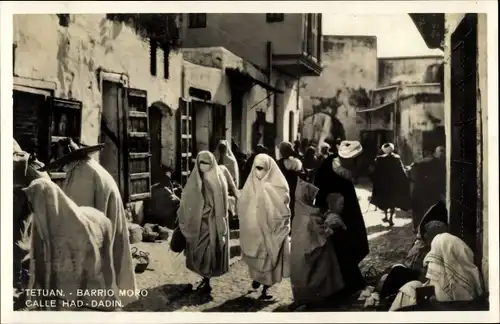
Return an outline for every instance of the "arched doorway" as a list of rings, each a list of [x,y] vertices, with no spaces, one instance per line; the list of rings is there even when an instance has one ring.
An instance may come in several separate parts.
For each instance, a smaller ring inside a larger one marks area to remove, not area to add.
[[[162,102],[154,102],[149,109],[148,117],[150,137],[151,155],[151,183],[153,184],[159,182],[164,173],[162,165],[162,146],[163,140],[162,136],[166,136],[162,132],[162,124],[168,122],[167,117],[172,115],[172,112],[170,108]]]

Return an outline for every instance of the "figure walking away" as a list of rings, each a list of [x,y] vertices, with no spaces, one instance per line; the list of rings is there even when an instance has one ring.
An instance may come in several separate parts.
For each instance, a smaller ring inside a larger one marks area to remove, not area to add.
[[[394,145],[391,143],[386,143],[381,148],[383,155],[378,156],[375,160],[374,170],[372,176],[373,188],[371,202],[374,205],[384,211],[384,216],[383,221],[389,223],[390,226],[394,226],[393,219],[396,207],[405,211],[409,210],[410,206],[410,196],[409,181],[399,155],[394,153]],[[389,213],[389,218],[387,217]]]

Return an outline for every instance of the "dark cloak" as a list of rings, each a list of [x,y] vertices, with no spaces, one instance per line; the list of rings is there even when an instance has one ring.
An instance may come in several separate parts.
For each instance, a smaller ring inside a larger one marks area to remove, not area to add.
[[[281,158],[277,163],[287,182],[289,186],[290,194],[290,202],[289,206],[291,211],[291,220],[290,220],[292,223],[295,213],[295,195],[298,179],[298,178],[301,173],[297,171],[287,169],[284,164],[285,159]]]
[[[347,228],[345,231],[336,231],[334,235],[330,238],[335,249],[346,285],[346,292],[355,292],[364,287],[365,283],[358,265],[369,253],[369,248],[366,229],[353,182],[340,176],[334,172],[332,165],[335,155],[331,155],[324,160],[316,175],[315,186],[320,189],[316,197],[316,206],[320,208],[322,212],[326,212],[328,209],[326,198],[330,193],[339,193],[343,195],[344,199],[344,207],[340,216]]]
[[[422,218],[429,208],[443,198],[446,193],[446,168],[444,160],[432,157],[414,164],[410,172],[410,179],[413,184],[413,188],[411,196],[411,203],[413,218],[413,225],[416,230],[419,225]]]
[[[384,156],[380,156],[375,159],[375,164],[372,176],[373,188],[371,202],[374,205],[383,210],[396,207],[406,211],[410,209],[411,200],[410,195],[410,189],[409,180],[404,169],[403,165],[399,156],[393,153]]]

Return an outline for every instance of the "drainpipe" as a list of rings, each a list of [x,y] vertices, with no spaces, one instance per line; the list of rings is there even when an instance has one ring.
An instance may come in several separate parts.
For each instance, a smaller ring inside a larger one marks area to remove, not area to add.
[[[400,112],[399,106],[400,104],[400,100],[399,95],[400,91],[400,87],[398,87],[396,91],[396,99],[394,107],[394,110],[393,115],[394,113],[393,120],[393,130],[394,134],[393,135],[394,145],[397,146],[398,146],[398,140],[399,136],[398,131],[398,126],[396,122],[397,120],[397,113]],[[403,152],[399,152],[400,154]]]
[[[300,119],[300,85],[301,79],[299,76],[297,79],[296,104],[296,108],[297,118],[298,123],[297,126],[297,132],[295,135],[292,131],[293,136],[294,134],[296,138],[298,137],[299,127],[302,121]],[[298,140],[302,140],[302,138],[301,138]],[[295,139],[291,139],[294,140],[296,140]],[[295,127],[294,125],[293,127]],[[302,137],[302,135],[300,136]]]
[[[273,59],[272,61],[273,50],[273,46],[272,42],[268,41],[267,44],[267,74],[268,84],[271,84],[272,78],[272,71],[273,71],[272,67]],[[276,134],[274,135],[278,135],[278,115],[276,99],[276,93],[275,93],[271,96],[273,96],[272,102],[273,110],[273,119],[275,126],[275,130]],[[270,95],[269,90],[266,94]],[[276,147],[276,142],[275,145]]]

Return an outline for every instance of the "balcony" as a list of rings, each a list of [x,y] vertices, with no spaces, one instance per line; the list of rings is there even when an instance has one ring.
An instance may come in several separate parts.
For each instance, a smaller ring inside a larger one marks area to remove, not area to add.
[[[296,77],[315,76],[319,76],[323,69],[317,59],[305,53],[301,54],[272,55],[273,66],[274,67],[285,73]]]
[[[300,44],[300,53],[294,54],[289,54],[273,55],[272,58],[273,66],[287,74],[297,77],[314,76],[319,76],[323,69],[321,65],[322,39],[322,31],[321,27],[322,23],[322,18],[321,14],[311,14],[302,14],[302,44]]]

